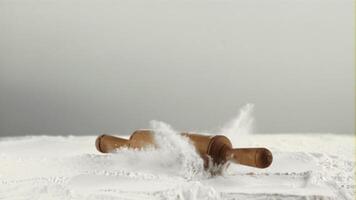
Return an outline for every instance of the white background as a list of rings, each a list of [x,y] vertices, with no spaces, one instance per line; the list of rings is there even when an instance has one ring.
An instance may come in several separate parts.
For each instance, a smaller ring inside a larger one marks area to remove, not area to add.
[[[257,131],[273,133],[288,132],[319,132],[352,133],[354,129],[354,7],[352,0],[276,0],[266,1],[190,0],[180,1],[158,0],[74,0],[0,0],[0,136],[32,134],[97,134],[101,132],[130,133],[135,129],[148,127],[148,120],[155,119],[166,121],[181,130],[215,130],[224,122],[235,115],[241,106],[248,102],[256,104]]]

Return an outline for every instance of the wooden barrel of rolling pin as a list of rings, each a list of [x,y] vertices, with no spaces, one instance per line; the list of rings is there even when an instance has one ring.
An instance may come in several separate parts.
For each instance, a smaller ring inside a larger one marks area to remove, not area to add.
[[[182,133],[183,136],[188,137],[193,144],[197,151],[204,160],[208,157],[210,157],[214,164],[223,164],[229,161],[243,165],[260,168],[267,168],[272,162],[273,158],[271,152],[265,148],[237,148],[233,149],[230,141],[227,137],[220,135],[204,135],[192,133]],[[109,153],[123,147],[132,148],[144,148],[148,146],[152,146],[157,147],[154,140],[154,133],[150,130],[137,130],[127,139],[106,135],[102,135],[97,138],[96,145],[97,150],[103,153]]]

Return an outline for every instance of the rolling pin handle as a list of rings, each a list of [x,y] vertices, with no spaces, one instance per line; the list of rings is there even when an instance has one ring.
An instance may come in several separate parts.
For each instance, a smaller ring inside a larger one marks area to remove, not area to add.
[[[227,160],[231,160],[233,162],[243,165],[260,168],[266,168],[270,166],[273,160],[273,158],[272,154],[268,149],[264,148],[235,148],[237,149],[232,149],[228,150],[226,154]]]

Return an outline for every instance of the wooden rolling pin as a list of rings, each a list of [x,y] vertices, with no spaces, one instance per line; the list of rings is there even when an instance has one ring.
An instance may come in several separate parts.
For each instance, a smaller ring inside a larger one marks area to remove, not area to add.
[[[230,141],[227,137],[220,135],[210,136],[212,135],[203,135],[192,133],[180,133],[184,136],[188,137],[192,142],[200,156],[204,159],[205,167],[208,167],[208,159],[210,158],[214,164],[223,164],[229,161],[243,165],[260,168],[265,168],[271,165],[273,158],[271,152],[265,148],[237,148],[233,149]],[[137,148],[141,149],[150,145],[156,147],[154,140],[154,136],[152,130],[137,130],[127,139],[106,135],[101,135],[96,138],[96,146],[97,150],[103,153],[110,153],[121,147],[133,148]]]

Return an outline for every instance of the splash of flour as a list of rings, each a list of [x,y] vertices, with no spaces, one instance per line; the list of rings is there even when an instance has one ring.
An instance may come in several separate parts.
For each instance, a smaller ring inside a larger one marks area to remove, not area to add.
[[[254,131],[255,120],[254,119],[253,115],[254,109],[254,105],[249,103],[240,109],[239,114],[234,118],[223,126],[223,128],[221,128],[220,133],[226,136],[230,139],[234,146],[241,146],[242,143],[243,145],[243,141],[246,141]]]
[[[171,128],[171,126],[163,122],[155,121],[150,122],[151,127],[154,132],[155,142],[159,147],[159,151],[167,155],[167,167],[171,167],[175,166],[179,169],[180,175],[187,179],[191,179],[195,177],[200,177],[204,176],[204,168],[203,161],[196,151],[194,146],[191,143],[188,138],[181,135],[176,131]]]
[[[132,177],[138,172],[140,177],[150,178],[152,176],[157,176],[157,178],[161,178],[173,176],[187,180],[192,180],[203,179],[210,176],[209,174],[209,170],[205,171],[204,168],[204,162],[198,154],[188,138],[181,135],[169,125],[163,122],[155,121],[150,121],[150,128],[154,134],[155,143],[157,144],[158,148],[149,147],[144,149],[119,149],[116,153],[96,158],[95,162],[91,163],[88,171],[97,171],[104,174],[109,171],[114,171],[119,174],[128,172]],[[225,135],[230,138],[234,146],[245,146],[244,142],[247,142],[247,138],[253,130],[254,120],[252,116],[254,106],[252,104],[248,104],[240,110],[239,115],[228,123],[222,128],[220,133]]]

